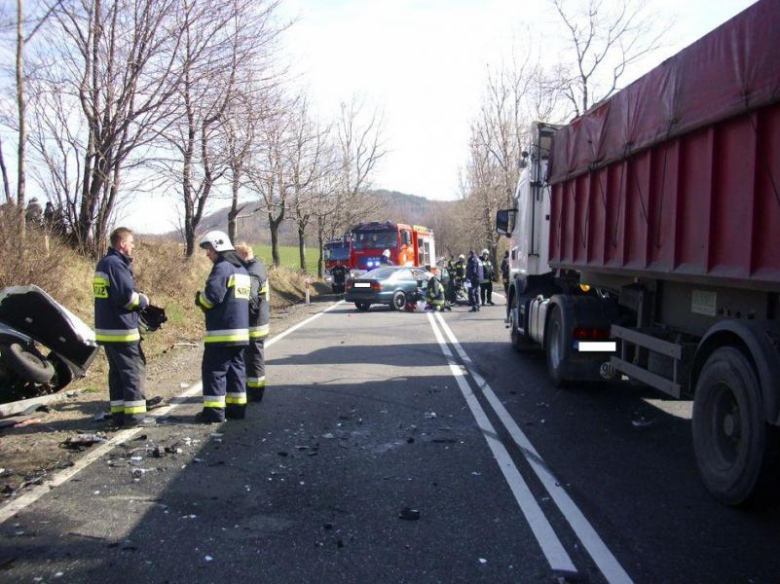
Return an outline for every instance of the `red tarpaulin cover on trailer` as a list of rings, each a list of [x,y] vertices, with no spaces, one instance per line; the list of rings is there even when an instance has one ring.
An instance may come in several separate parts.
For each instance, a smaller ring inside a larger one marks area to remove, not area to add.
[[[555,133],[550,167],[551,199],[549,262],[553,268],[691,281],[780,291],[780,0],[763,0],[673,57],[619,93]]]
[[[552,184],[572,178],[587,171],[626,157],[630,154],[712,123],[780,100],[780,0],[762,0],[671,58],[608,100],[597,106],[556,133],[553,148],[550,180]]]

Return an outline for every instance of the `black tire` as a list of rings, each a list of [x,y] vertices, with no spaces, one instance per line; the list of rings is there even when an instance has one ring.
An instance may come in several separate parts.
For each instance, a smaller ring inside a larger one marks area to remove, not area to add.
[[[355,304],[356,308],[360,311],[368,311],[370,308],[371,304],[368,302],[355,302]]]
[[[391,302],[391,309],[399,311],[402,311],[406,308],[407,302],[406,294],[401,290],[397,290],[393,295]]]
[[[19,376],[28,381],[41,384],[45,384],[51,381],[55,373],[54,366],[42,354],[32,347],[26,347],[18,343],[13,343],[2,348],[2,357],[9,368],[15,371]]]
[[[559,308],[553,306],[550,310],[552,311],[547,324],[545,332],[545,345],[548,373],[553,384],[557,388],[563,387],[567,381],[563,376],[563,367],[566,353],[565,348],[564,332],[561,312]]]
[[[768,425],[765,420],[759,381],[751,363],[741,351],[732,347],[722,347],[713,352],[703,367],[695,388],[692,426],[694,447],[701,478],[709,491],[719,500],[729,506],[743,506],[762,501],[774,490],[778,476],[777,460],[779,447],[777,429]]]

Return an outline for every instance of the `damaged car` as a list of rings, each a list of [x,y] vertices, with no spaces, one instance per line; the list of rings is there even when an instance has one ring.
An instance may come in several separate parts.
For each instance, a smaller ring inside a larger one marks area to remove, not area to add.
[[[98,348],[93,330],[80,319],[36,285],[8,287],[0,290],[0,401],[26,398],[55,392],[65,387],[74,379],[83,377],[97,354]]]

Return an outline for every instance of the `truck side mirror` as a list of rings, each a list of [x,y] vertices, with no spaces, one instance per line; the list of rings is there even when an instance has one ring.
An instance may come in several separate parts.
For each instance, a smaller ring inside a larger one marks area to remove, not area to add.
[[[516,209],[506,209],[497,211],[496,216],[496,231],[500,234],[510,236],[514,228],[517,211]]]

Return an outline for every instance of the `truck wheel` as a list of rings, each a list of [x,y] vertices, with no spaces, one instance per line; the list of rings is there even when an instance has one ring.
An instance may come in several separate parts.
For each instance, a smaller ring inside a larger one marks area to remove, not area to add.
[[[406,294],[401,290],[399,290],[394,293],[391,303],[391,308],[394,310],[403,311],[405,308],[407,303]]]
[[[25,347],[18,343],[13,343],[2,348],[2,356],[6,364],[20,376],[24,379],[31,382],[43,384],[48,383],[53,377],[55,373],[54,366],[46,358],[33,348],[29,347]]]
[[[370,303],[368,302],[355,302],[355,305],[358,310],[363,311],[368,311],[370,307]]]
[[[777,478],[778,430],[765,423],[759,383],[752,365],[742,352],[732,347],[723,347],[713,352],[703,367],[696,386],[693,413],[693,441],[700,474],[705,485],[716,498],[727,505],[738,506],[756,501],[771,490],[771,485]]]
[[[565,348],[563,336],[563,326],[560,308],[553,307],[545,332],[545,344],[548,373],[554,386],[557,388],[562,387],[566,381],[563,377],[563,367],[565,355]]]

